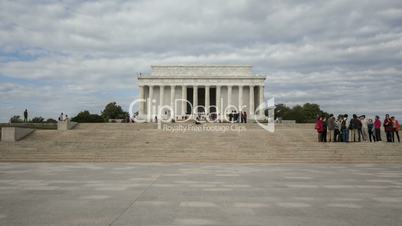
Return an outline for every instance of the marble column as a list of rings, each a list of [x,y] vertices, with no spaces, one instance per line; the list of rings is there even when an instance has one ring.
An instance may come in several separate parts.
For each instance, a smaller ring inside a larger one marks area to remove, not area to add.
[[[196,107],[198,104],[198,86],[193,86],[193,113],[197,114],[198,112],[198,108]]]
[[[205,86],[205,114],[207,114],[211,111],[209,109],[210,103],[210,86]]]
[[[144,114],[144,108],[145,102],[140,102],[139,105],[139,116],[141,116],[141,118]],[[140,100],[144,100],[144,86],[139,86],[139,96]]]
[[[259,105],[262,105],[264,102],[264,86],[259,86]],[[259,115],[263,116],[264,114],[264,110],[261,110],[259,113]]]
[[[174,111],[176,110],[175,107],[175,86],[173,85],[171,86],[170,87],[171,92],[170,97],[171,97],[170,100],[170,105],[172,109],[172,117],[175,119],[176,112]]]
[[[242,107],[243,93],[243,86],[241,85],[238,86],[239,90],[239,101],[238,99],[239,107],[239,112],[242,111]]]
[[[149,111],[147,112],[150,118],[151,117],[153,116],[152,102],[153,104],[153,88],[154,88],[151,84],[149,87],[149,96],[148,109]],[[152,118],[151,119],[152,121]]]
[[[219,116],[219,114],[221,111],[221,86],[216,86],[216,112]]]
[[[164,91],[164,87],[165,86],[161,85],[159,90],[160,94],[159,92],[160,96],[159,94],[159,107],[157,109],[157,114],[161,114],[158,117],[159,120],[161,120],[164,115],[162,112],[162,109],[161,109],[163,105]]]
[[[182,86],[182,98],[183,100],[187,100],[187,88],[186,86]],[[182,101],[182,116],[186,115],[187,102],[186,101]]]
[[[160,98],[159,105],[160,107],[163,106],[163,99],[164,87],[162,84],[160,87]]]
[[[250,116],[253,115],[254,115],[254,86],[250,86],[249,89],[250,87],[249,100],[249,111]]]

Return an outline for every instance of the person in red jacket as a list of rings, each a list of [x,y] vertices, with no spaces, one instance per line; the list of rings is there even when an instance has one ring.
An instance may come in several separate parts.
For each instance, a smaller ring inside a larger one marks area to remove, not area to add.
[[[382,141],[381,136],[381,129],[382,123],[379,116],[377,115],[375,118],[374,127],[374,131],[375,131],[374,135],[375,137],[375,141]]]
[[[393,115],[391,118],[391,119],[393,123],[394,131],[394,133],[392,137],[394,143],[395,141],[395,134],[397,137],[399,143],[400,141],[399,132],[400,128],[400,124],[398,120],[397,121]]]
[[[319,117],[316,122],[315,129],[317,130],[318,136],[318,142],[323,142],[324,126],[324,124],[323,117]]]
[[[383,125],[384,127],[384,129],[386,133],[387,138],[387,142],[393,142],[392,139],[392,138],[394,131],[393,123],[390,117],[389,118],[389,114],[386,114]]]

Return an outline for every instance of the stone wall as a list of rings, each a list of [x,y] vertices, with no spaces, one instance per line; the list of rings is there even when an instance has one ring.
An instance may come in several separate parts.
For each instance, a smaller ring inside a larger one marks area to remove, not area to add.
[[[253,76],[252,71],[252,66],[242,65],[221,65],[223,66],[215,65],[205,65],[171,66],[165,66],[155,65],[151,67],[152,71],[151,75],[153,76],[170,77],[175,76],[196,77],[219,76],[229,77],[246,76]]]

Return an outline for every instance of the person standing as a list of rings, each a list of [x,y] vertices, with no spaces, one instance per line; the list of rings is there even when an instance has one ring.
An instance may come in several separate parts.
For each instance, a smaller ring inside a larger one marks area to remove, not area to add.
[[[345,114],[342,121],[342,128],[341,126],[343,137],[343,142],[349,142],[349,127],[350,125],[348,120],[348,116],[349,115]]]
[[[375,137],[375,141],[382,141],[381,134],[381,127],[382,123],[379,116],[378,115],[375,117],[374,126],[374,131],[375,131],[374,135]]]
[[[363,141],[368,141],[368,122],[365,115],[363,115],[360,117],[361,125],[362,123],[361,133]]]
[[[361,142],[362,138],[362,124],[361,117],[357,117],[357,118],[356,122],[357,126],[358,142]]]
[[[368,119],[367,123],[367,127],[368,137],[370,142],[374,141],[374,143],[376,139],[374,135],[374,123],[372,119]]]
[[[335,140],[335,127],[336,125],[335,118],[332,113],[329,117],[327,124],[328,126],[328,139],[327,137],[328,142],[334,142]]]
[[[391,119],[393,122],[394,131],[393,138],[393,142],[395,142],[395,134],[397,138],[398,139],[398,143],[400,143],[400,135],[399,137],[400,124],[398,120],[397,121],[393,115],[391,118]]]
[[[247,123],[247,114],[245,110],[244,113],[244,123]]]
[[[322,118],[323,117],[319,117],[316,122],[315,129],[317,130],[318,138],[318,142],[323,142],[324,125],[324,122]]]
[[[322,138],[322,142],[327,142],[327,131],[328,127],[327,120],[324,116],[322,120],[323,122],[323,129]]]
[[[342,121],[343,117],[342,115],[338,115],[337,119],[335,123],[335,127],[334,134],[335,138],[334,139],[335,142],[342,142],[342,131],[341,129],[342,125]]]
[[[27,109],[25,109],[23,114],[24,116],[24,122],[28,122],[28,113]]]
[[[394,130],[393,123],[390,117],[389,118],[389,114],[386,114],[383,125],[384,127],[385,133],[386,131],[387,142],[393,142],[392,139],[393,134]]]
[[[357,141],[356,136],[357,134],[358,136],[358,129],[359,125],[358,121],[359,121],[356,114],[353,114],[353,118],[350,120],[350,124],[349,127],[351,131],[351,141],[355,142]]]

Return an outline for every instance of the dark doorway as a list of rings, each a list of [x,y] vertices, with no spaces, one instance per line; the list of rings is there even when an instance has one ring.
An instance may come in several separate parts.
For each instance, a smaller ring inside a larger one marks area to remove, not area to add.
[[[187,105],[186,112],[186,114],[192,114],[191,110],[191,106],[193,104],[193,88],[187,88],[187,99],[188,101],[186,105]],[[191,105],[189,104],[191,103]]]
[[[210,111],[208,112],[212,113],[216,113],[216,88],[210,88]]]
[[[197,110],[197,112],[205,112],[205,88],[198,88],[198,97],[197,101],[199,106],[204,106],[204,108],[200,107]]]

